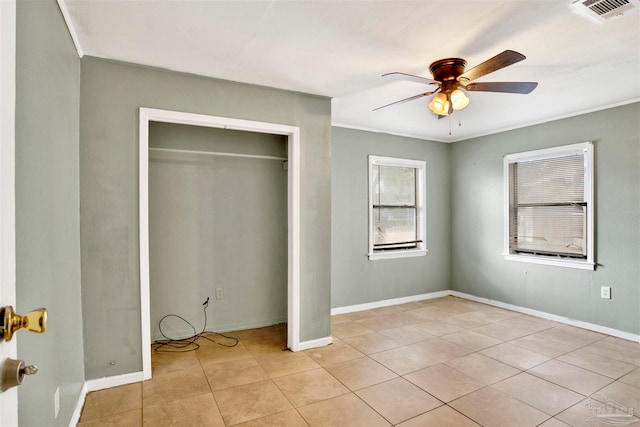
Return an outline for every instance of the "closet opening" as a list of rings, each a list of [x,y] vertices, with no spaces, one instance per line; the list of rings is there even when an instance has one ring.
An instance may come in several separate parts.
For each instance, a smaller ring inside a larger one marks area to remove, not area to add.
[[[151,343],[161,337],[157,322],[164,314],[192,313],[208,297],[207,329],[218,331],[240,330],[287,322],[287,347],[293,351],[299,350],[299,143],[299,127],[144,108],[140,108],[140,265],[143,378],[151,379]],[[190,332],[177,326],[169,331],[176,338],[188,336]],[[193,319],[200,328],[204,319],[200,316]]]

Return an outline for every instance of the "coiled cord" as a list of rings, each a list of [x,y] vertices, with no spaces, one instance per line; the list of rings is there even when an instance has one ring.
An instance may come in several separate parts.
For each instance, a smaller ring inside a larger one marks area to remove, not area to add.
[[[207,323],[207,310],[209,302],[209,296],[203,304],[203,308],[205,321],[202,331],[198,333],[194,325],[181,316],[174,314],[165,315],[159,322],[159,328],[161,335],[166,339],[154,341],[157,345],[154,349],[155,352],[188,352],[197,350],[201,347],[197,342],[198,338],[203,338],[216,344],[225,347],[233,347],[237,346],[239,339],[235,337],[228,336],[214,331],[206,331]],[[162,322],[166,319],[172,317],[178,318],[191,327],[193,331],[193,335],[189,337],[181,339],[173,339],[168,337],[164,332],[162,328]],[[220,342],[204,334],[213,334],[234,341],[233,345]]]

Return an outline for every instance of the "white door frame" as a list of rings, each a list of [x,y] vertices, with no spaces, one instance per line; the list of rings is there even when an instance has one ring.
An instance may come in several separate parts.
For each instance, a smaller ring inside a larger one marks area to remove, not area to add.
[[[16,43],[16,0],[0,0],[0,306],[16,305],[16,288],[15,221],[15,89]],[[5,392],[0,392],[0,427],[16,426],[18,422],[18,397],[17,388],[13,388]],[[0,364],[8,357],[17,358],[16,336],[10,342],[0,341]]]
[[[141,107],[139,129],[139,212],[140,244],[140,280],[143,374],[145,380],[151,378],[151,336],[150,311],[149,240],[148,171],[149,127],[150,121],[218,128],[282,135],[288,136],[288,313],[287,346],[293,351],[300,351],[300,194],[300,127],[228,118]]]

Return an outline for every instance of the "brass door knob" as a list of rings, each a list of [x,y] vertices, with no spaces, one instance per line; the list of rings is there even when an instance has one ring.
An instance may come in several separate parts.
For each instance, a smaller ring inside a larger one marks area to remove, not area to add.
[[[13,306],[8,306],[0,308],[0,338],[10,341],[14,333],[20,329],[26,329],[33,332],[43,333],[46,330],[47,313],[45,308],[41,308],[30,312],[23,316],[16,314],[13,310]]]

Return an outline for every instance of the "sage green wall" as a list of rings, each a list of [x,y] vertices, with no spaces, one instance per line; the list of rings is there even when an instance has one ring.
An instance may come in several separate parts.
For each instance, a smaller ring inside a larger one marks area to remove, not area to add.
[[[629,105],[452,144],[452,286],[453,290],[638,334],[640,327],[640,103]],[[580,142],[593,141],[595,149],[595,242],[597,270],[589,271],[503,260],[503,156],[507,154]],[[612,300],[600,299],[600,286],[612,286]]]
[[[75,409],[84,379],[80,274],[79,161],[79,124],[80,62],[56,1],[21,1],[17,2],[16,115],[16,241],[17,311],[21,314],[40,307],[47,307],[48,319],[46,332],[42,334],[19,332],[16,337],[19,357],[39,367],[38,373],[25,379],[19,390],[19,422],[21,426],[67,426]],[[60,386],[60,413],[54,419],[54,392]]]
[[[204,325],[203,301],[210,297],[207,313],[207,331],[229,331],[259,327],[285,322],[287,318],[287,172],[283,167],[283,160],[182,153],[169,153],[150,150],[149,160],[150,301],[152,340],[163,339],[158,324],[165,315],[176,314],[188,319],[200,333]],[[151,122],[149,140],[150,147],[281,157],[287,156],[287,137],[280,135]],[[184,338],[194,333],[187,323],[171,315],[162,321],[162,333],[173,338]],[[224,298],[216,300],[216,288],[223,288]]]
[[[84,316],[85,373],[88,379],[142,371],[140,317],[138,225],[138,116],[140,106],[298,126],[301,130],[301,295],[301,342],[330,335],[330,235],[331,147],[330,100],[326,98],[154,69],[85,56],[82,60],[80,138],[82,297]]]
[[[449,148],[447,144],[365,131],[334,127],[332,141],[332,243],[331,247],[332,279],[331,303],[333,308],[348,306],[445,290],[450,288],[450,183]],[[368,244],[368,155],[377,155],[422,160],[426,161],[426,214],[427,228],[426,237],[428,253],[423,257],[371,260],[367,258]]]

